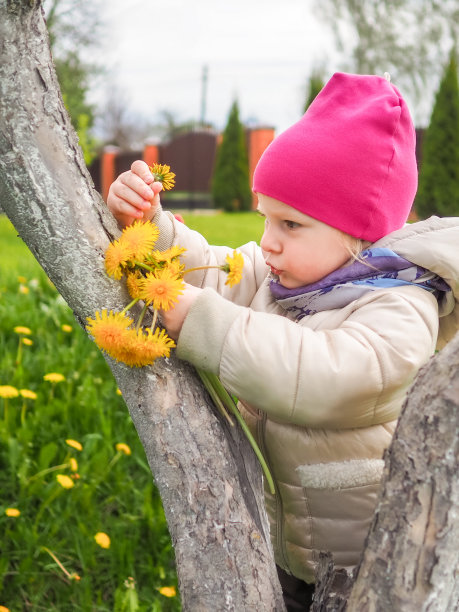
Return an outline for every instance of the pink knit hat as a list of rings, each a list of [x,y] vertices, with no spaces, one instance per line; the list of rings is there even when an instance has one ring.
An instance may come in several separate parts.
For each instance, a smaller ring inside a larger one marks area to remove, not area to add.
[[[253,190],[281,201],[306,214],[356,237],[373,242],[385,235],[403,226],[409,214],[417,188],[417,168],[415,154],[415,130],[406,104],[397,89],[383,77],[335,73],[299,121],[277,137],[264,152],[254,172]]]

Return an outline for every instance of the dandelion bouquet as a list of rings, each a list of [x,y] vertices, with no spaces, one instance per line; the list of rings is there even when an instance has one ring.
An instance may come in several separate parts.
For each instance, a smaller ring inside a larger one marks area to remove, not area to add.
[[[159,236],[159,229],[153,222],[138,220],[123,230],[119,239],[111,242],[105,253],[105,267],[107,274],[117,280],[124,278],[132,301],[120,312],[103,310],[95,312],[95,318],[87,317],[87,330],[99,348],[116,360],[133,367],[140,367],[152,364],[158,358],[169,357],[171,348],[175,347],[175,343],[162,328],[157,327],[158,310],[166,311],[174,307],[184,289],[184,276],[195,270],[214,267],[227,273],[226,284],[232,287],[242,279],[243,257],[236,251],[226,257],[225,264],[218,266],[203,266],[186,269],[179,258],[186,250],[176,244],[163,252],[154,248]],[[273,491],[272,479],[256,443],[241,416],[233,400],[216,376],[197,370],[200,377],[218,408],[228,421],[233,424],[227,410],[228,408],[240,423],[261,463]],[[175,176],[167,165],[154,164],[150,169],[156,181],[161,181],[164,189],[172,189]],[[128,313],[140,301],[144,305],[136,323]],[[141,325],[150,306],[153,310],[152,324],[147,327]]]

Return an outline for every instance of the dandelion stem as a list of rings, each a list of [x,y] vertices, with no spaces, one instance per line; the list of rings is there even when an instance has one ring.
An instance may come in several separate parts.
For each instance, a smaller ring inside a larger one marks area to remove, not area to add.
[[[223,267],[222,266],[210,265],[207,265],[203,266],[199,266],[187,269],[182,273],[182,276],[184,276],[189,273],[195,271],[214,268],[219,269],[223,269]]]
[[[135,328],[137,332],[140,329],[141,325],[147,311],[148,306],[147,307],[147,304],[144,305]]]
[[[159,310],[155,309],[154,310],[153,320],[151,326],[151,330],[154,331],[157,322],[158,316],[158,311]]]
[[[220,413],[222,414],[231,426],[234,426],[234,423],[231,418],[226,409],[224,404],[217,391],[213,385],[210,376],[207,372],[197,369],[197,372],[215,404]]]
[[[209,388],[202,378],[202,373],[207,378],[207,382],[213,388],[213,393],[217,395],[219,399],[233,414],[241,427],[253,449],[260,463],[271,493],[275,495],[275,489],[273,479],[265,460],[258,446],[249,429],[232,398],[226,390],[217,376],[211,373],[197,370],[207,389]],[[213,399],[213,394],[210,392]]]
[[[68,468],[70,464],[69,463],[65,463],[60,465],[54,466],[41,471],[34,475],[29,478],[28,481],[29,483],[34,480],[54,471],[62,470],[63,469]]]
[[[123,314],[129,310],[131,308],[138,302],[140,298],[134,298],[121,312],[121,314]]]
[[[153,272],[154,270],[152,267],[142,262],[140,262],[136,260],[134,260],[134,264],[137,266],[142,268],[150,272]]]

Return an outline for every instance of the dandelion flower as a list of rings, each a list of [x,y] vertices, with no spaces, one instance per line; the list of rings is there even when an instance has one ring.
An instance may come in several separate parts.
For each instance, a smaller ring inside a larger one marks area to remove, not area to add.
[[[30,338],[24,337],[21,338],[22,344],[23,344],[27,346],[31,346],[33,345],[33,341]]]
[[[8,385],[2,385],[4,386],[0,386],[0,396],[1,398],[8,399],[15,398],[19,396],[19,392],[15,387]]]
[[[20,389],[19,393],[23,398],[28,399],[35,400],[37,399],[37,395],[34,391],[27,389]]]
[[[102,532],[99,532],[95,534],[94,538],[97,544],[102,548],[106,549],[110,548],[111,542],[110,538],[106,533]]]
[[[178,257],[186,251],[186,249],[177,245],[175,245],[164,251],[155,250],[152,254],[152,258],[157,262],[161,262],[170,263],[173,259]]]
[[[126,245],[129,249],[131,254],[131,258],[142,261],[149,254],[157,240],[159,235],[159,229],[153,222],[138,220],[125,228],[119,241],[122,245]]]
[[[72,332],[73,327],[67,324],[62,324],[60,329],[66,333],[68,333]]]
[[[30,328],[23,326],[17,326],[15,327],[14,328],[14,332],[20,335],[29,335],[32,333],[30,329]]]
[[[23,283],[23,284],[27,282],[27,278],[23,276],[18,276],[17,279],[19,283]]]
[[[95,342],[100,349],[104,350],[115,359],[119,359],[117,355],[128,340],[129,334],[129,326],[133,323],[132,319],[123,313],[104,310],[95,313],[95,319],[87,318],[88,323],[86,327],[87,331],[93,336]]]
[[[120,389],[118,387],[116,390],[116,394],[122,396],[122,393]]]
[[[231,287],[239,283],[242,277],[242,271],[244,264],[244,260],[242,254],[234,250],[233,257],[227,255],[225,260],[227,265],[222,266],[222,269],[228,273],[228,276],[225,285],[229,285]]]
[[[172,598],[171,597],[176,597],[176,590],[174,586],[165,586],[167,587],[162,587],[159,589],[159,593],[166,597]]]
[[[175,173],[170,171],[170,166],[158,164],[155,164],[149,168],[155,180],[161,182],[164,190],[169,190],[173,188],[175,184]]]
[[[1,605],[0,606],[0,612],[10,612],[10,609],[5,606]]]
[[[57,383],[65,381],[65,377],[63,374],[54,372],[53,373],[49,373],[45,375],[44,375],[43,379],[48,382],[55,383]]]
[[[72,488],[74,485],[74,481],[69,476],[61,474],[56,474],[56,478],[58,482],[63,488],[68,489]]]
[[[123,274],[123,270],[127,265],[131,257],[131,251],[129,245],[119,240],[111,243],[107,249],[105,255],[105,268],[108,275],[113,277],[117,280],[120,280]]]
[[[70,468],[73,472],[77,472],[78,470],[78,463],[76,459],[72,457],[69,461],[70,467]]]
[[[126,283],[129,294],[133,299],[140,298],[141,296],[141,282],[143,278],[140,272],[137,270],[134,272],[128,273],[126,279]]]
[[[7,508],[5,511],[6,516],[11,517],[15,517],[13,518],[19,517],[21,513],[19,509],[15,508]],[[1,607],[0,609],[1,611]]]
[[[19,287],[19,293],[25,295],[29,294],[29,288],[26,286],[21,284]]]
[[[131,451],[130,447],[126,444],[124,443],[117,443],[115,446],[116,450],[119,452],[123,453],[128,456],[131,455]]]
[[[67,445],[79,451],[82,451],[83,449],[83,445],[82,447],[81,443],[76,440],[70,439],[66,439],[65,441]]]
[[[142,283],[142,298],[148,304],[152,304],[155,309],[169,310],[177,300],[179,294],[183,292],[184,286],[183,280],[171,274],[171,273],[166,267],[165,269],[157,270],[153,273],[148,273]]]

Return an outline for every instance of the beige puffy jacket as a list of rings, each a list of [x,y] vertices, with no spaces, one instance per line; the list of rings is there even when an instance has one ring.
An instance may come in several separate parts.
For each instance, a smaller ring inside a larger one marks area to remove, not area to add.
[[[275,496],[266,491],[266,501],[276,562],[287,571],[308,582],[314,582],[314,567],[320,551],[331,551],[338,566],[350,568],[358,562],[374,510],[383,464],[383,452],[390,443],[405,395],[418,370],[436,350],[451,338],[459,327],[459,218],[433,219],[407,226],[378,241],[375,246],[390,248],[403,257],[440,275],[453,289],[439,305],[431,293],[413,286],[377,290],[366,294],[343,308],[321,312],[304,317],[299,323],[293,322],[273,299],[269,289],[269,275],[259,247],[253,242],[241,247],[245,262],[243,281],[232,289],[225,285],[226,274],[215,270],[189,273],[187,281],[206,288],[194,303],[185,321],[178,341],[177,355],[198,367],[219,375],[224,385],[242,401],[241,409],[267,460],[276,484]],[[155,219],[161,230],[161,249],[176,243],[186,248],[185,261],[187,266],[222,263],[230,249],[210,246],[200,235],[174,220],[169,213],[160,213]]]

